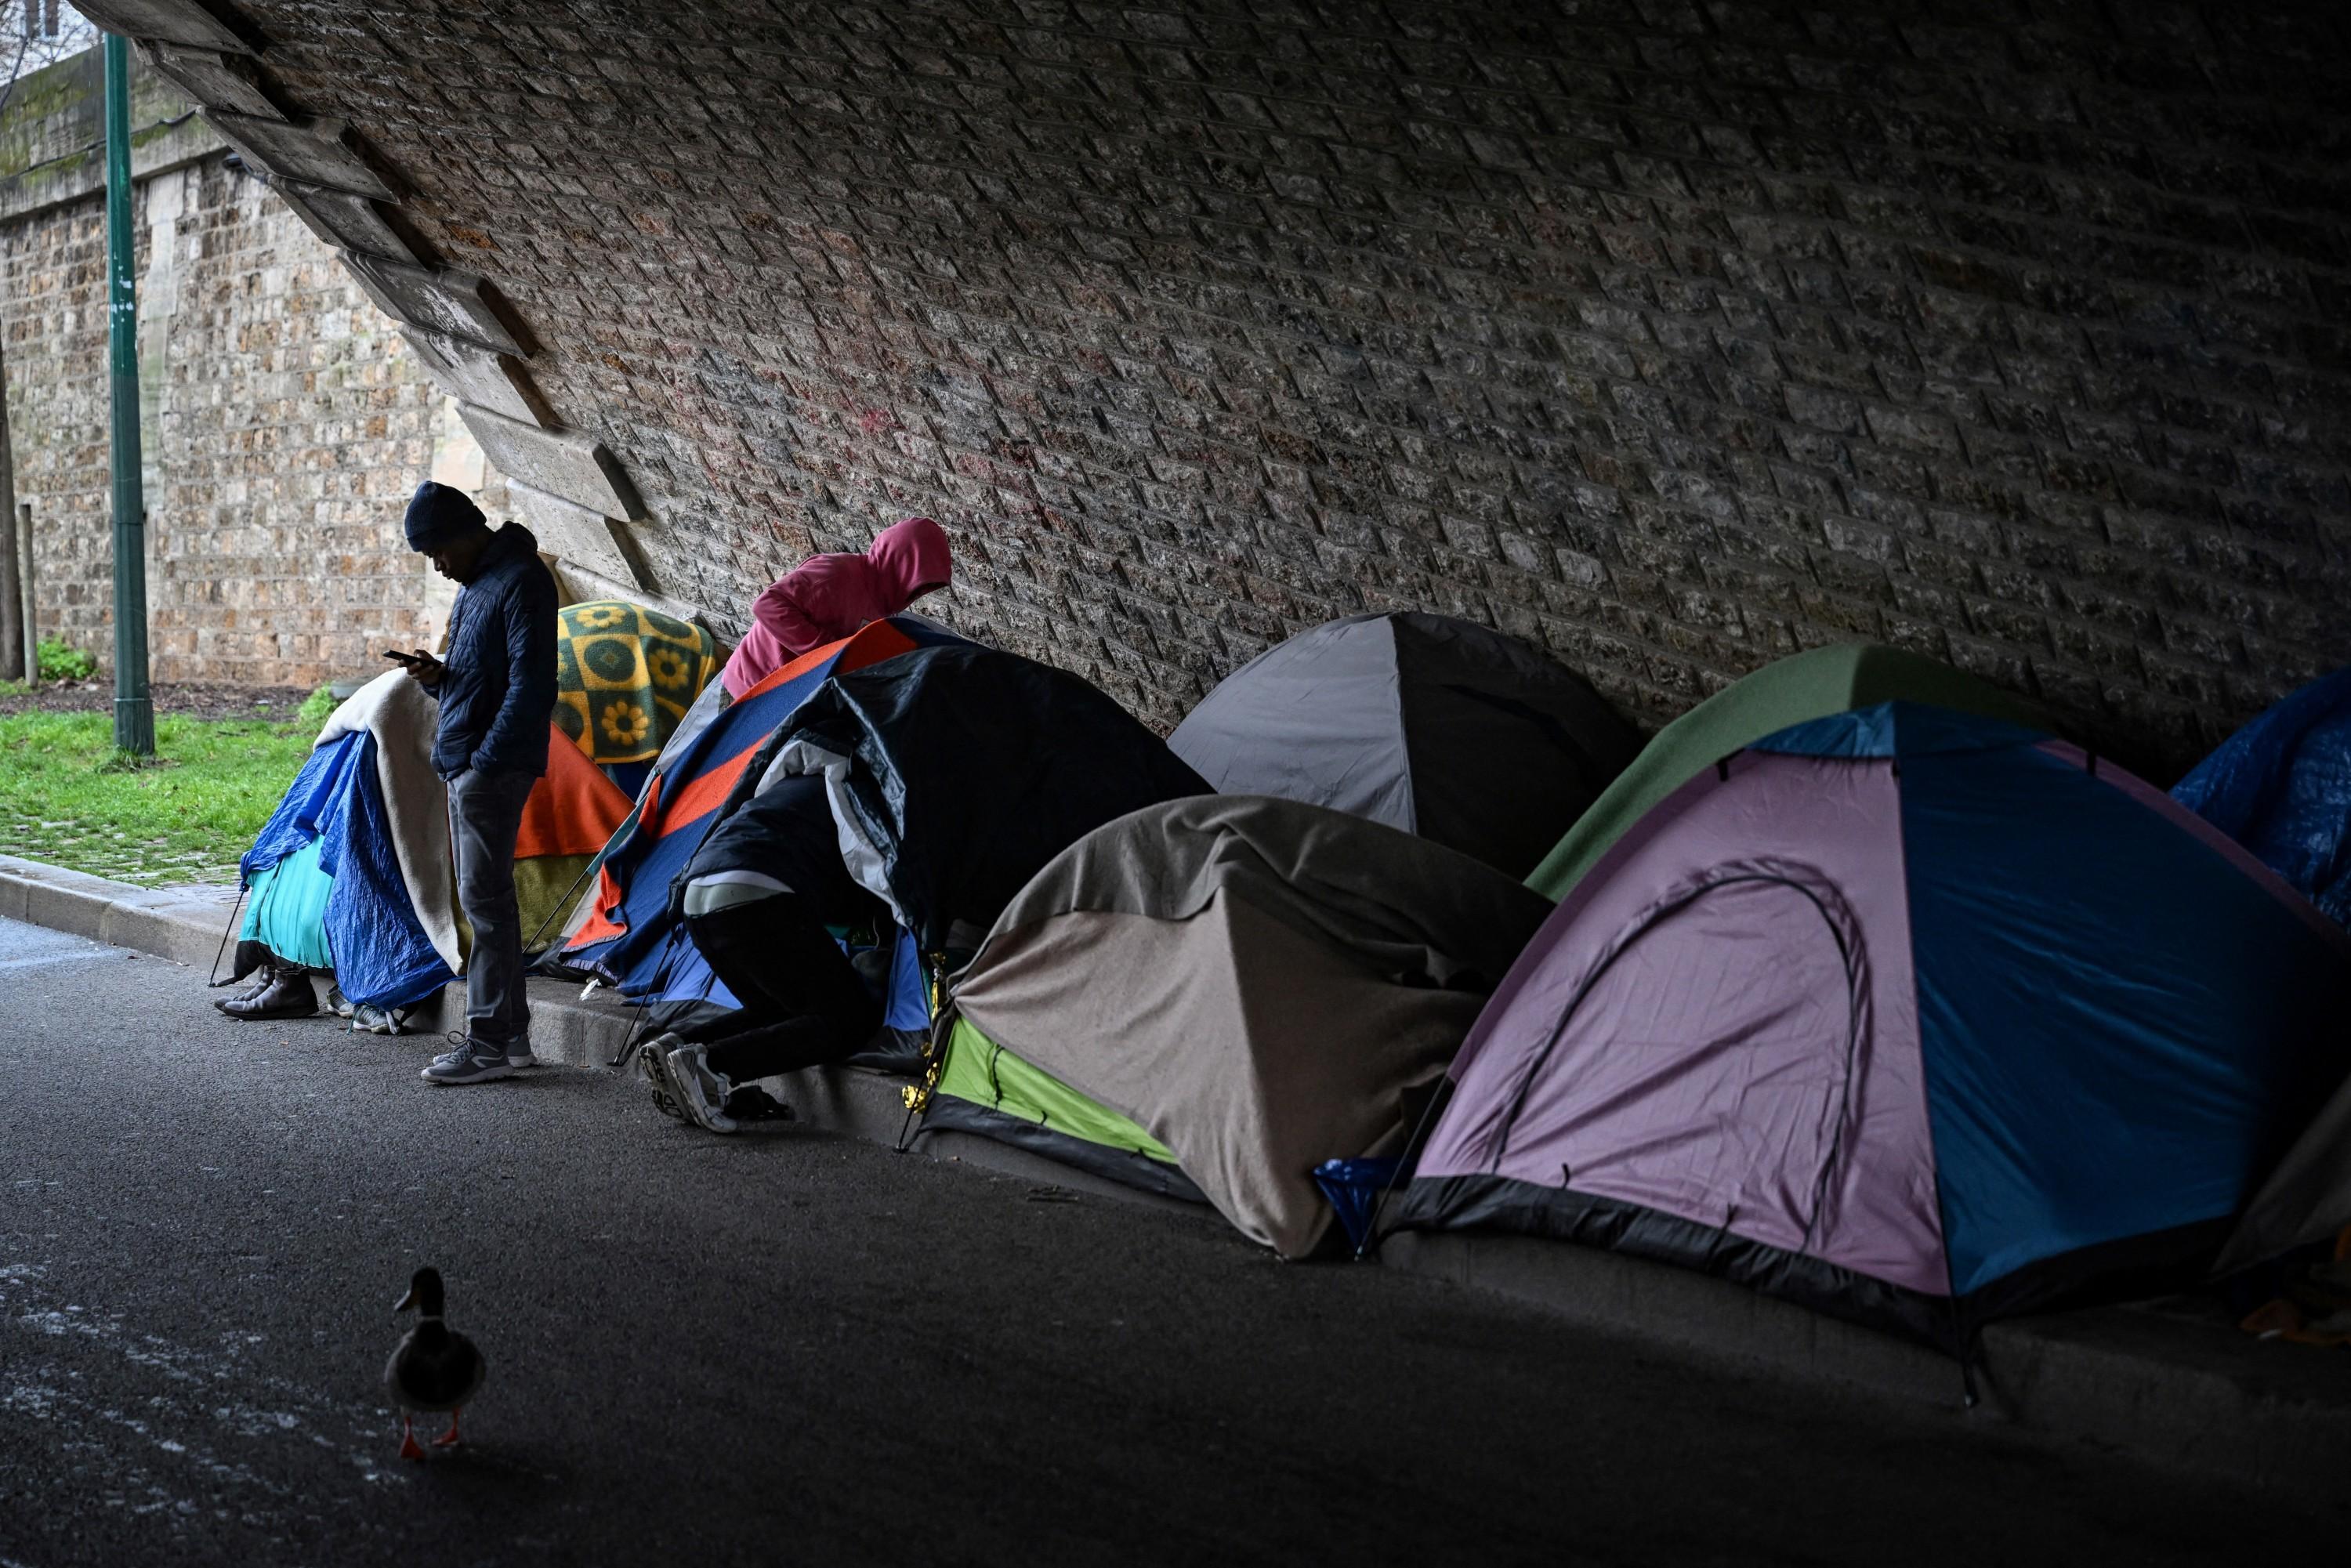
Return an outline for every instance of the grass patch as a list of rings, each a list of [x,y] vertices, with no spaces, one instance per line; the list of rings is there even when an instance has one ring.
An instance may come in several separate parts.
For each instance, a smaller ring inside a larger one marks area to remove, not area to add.
[[[116,750],[110,713],[32,713],[0,716],[0,852],[146,886],[235,880],[236,861],[253,840],[309,752],[319,724],[157,717],[155,758],[133,758]]]

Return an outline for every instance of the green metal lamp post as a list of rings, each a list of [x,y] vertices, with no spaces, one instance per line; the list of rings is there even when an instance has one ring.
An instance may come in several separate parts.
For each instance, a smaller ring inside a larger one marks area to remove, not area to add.
[[[154,751],[153,718],[150,694],[136,319],[127,40],[110,33],[103,43],[110,333],[112,529],[114,559],[115,737],[118,748],[145,757]]]

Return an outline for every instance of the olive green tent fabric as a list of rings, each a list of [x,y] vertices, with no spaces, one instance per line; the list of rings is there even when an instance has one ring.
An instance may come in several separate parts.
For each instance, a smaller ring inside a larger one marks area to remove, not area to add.
[[[1175,1155],[1131,1119],[1099,1103],[995,1043],[966,1019],[956,1019],[934,1092],[953,1096],[1090,1142],[1172,1165]]]
[[[1332,1218],[1310,1174],[1322,1159],[1394,1153],[1497,985],[1551,908],[1515,879],[1469,856],[1383,824],[1326,808],[1266,797],[1202,796],[1144,809],[1096,830],[1046,865],[1005,911],[954,992],[958,1013],[1023,1061],[1134,1124],[1173,1155],[1182,1173],[1238,1230],[1290,1258],[1311,1251]]]
[[[1963,710],[2051,733],[2059,733],[2041,706],[1925,655],[1878,644],[1845,643],[1782,658],[1740,680],[1663,728],[1589,808],[1527,879],[1527,885],[1557,903],[1635,823],[1677,788],[1720,760],[1790,726],[1888,701],[1902,700]]]

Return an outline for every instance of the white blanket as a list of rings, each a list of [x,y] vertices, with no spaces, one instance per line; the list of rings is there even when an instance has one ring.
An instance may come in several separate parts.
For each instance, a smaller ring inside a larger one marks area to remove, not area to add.
[[[377,776],[402,878],[429,942],[453,972],[462,972],[446,787],[431,764],[431,751],[437,725],[437,703],[407,674],[395,669],[380,675],[346,699],[331,715],[315,744],[320,747],[349,734],[366,730],[375,737]]]

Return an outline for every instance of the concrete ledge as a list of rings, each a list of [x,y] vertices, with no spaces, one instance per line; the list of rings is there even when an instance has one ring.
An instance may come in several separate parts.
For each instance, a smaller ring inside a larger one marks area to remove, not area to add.
[[[195,48],[229,51],[249,55],[256,52],[246,39],[194,0],[90,0],[87,5],[76,0],[76,9],[100,28],[128,37],[165,41]]]
[[[265,120],[285,120],[285,115],[262,89],[258,70],[248,57],[211,49],[190,48],[171,44],[140,41],[136,47],[146,66],[206,107]]]
[[[546,427],[554,423],[552,415],[519,361],[465,340],[413,326],[402,330],[418,359],[444,392],[520,423]]]
[[[458,412],[494,465],[507,476],[598,515],[627,521],[643,521],[648,515],[639,496],[616,460],[602,444],[580,434],[543,430],[462,402]]]
[[[512,501],[543,547],[608,579],[635,585],[632,592],[650,586],[650,579],[623,525],[602,513],[543,491],[508,472],[508,490]]]
[[[1635,1335],[1721,1364],[1844,1385],[1996,1423],[2126,1452],[2163,1467],[2299,1490],[2339,1485],[2341,1456],[2351,1452],[2351,1356],[2284,1343],[2258,1342],[2193,1301],[2097,1309],[2002,1321],[1983,1332],[1976,1379],[1981,1403],[1966,1412],[1959,1364],[1938,1351],[1829,1317],[1691,1270],[1591,1248],[1506,1233],[1403,1231],[1385,1239],[1379,1257],[1384,1265],[1520,1298],[1590,1327]]]
[[[365,196],[281,177],[269,181],[270,189],[289,210],[325,244],[337,248],[381,256],[404,264],[417,261],[415,248],[386,221],[376,202]]]
[[[602,599],[615,599],[632,601],[711,631],[708,617],[700,607],[672,598],[650,588],[635,587],[576,559],[556,557],[550,567],[569,598],[566,602],[581,602]],[[551,553],[542,550],[543,560]],[[721,638],[722,652],[727,647]]]
[[[362,196],[396,203],[398,193],[347,144],[347,128],[338,120],[317,120],[299,124],[209,108],[205,116],[214,130],[272,181],[283,178],[346,191]]]
[[[358,249],[340,252],[347,268],[384,313],[403,325],[472,342],[494,353],[518,358],[525,352],[480,277],[456,269],[405,264]]]

